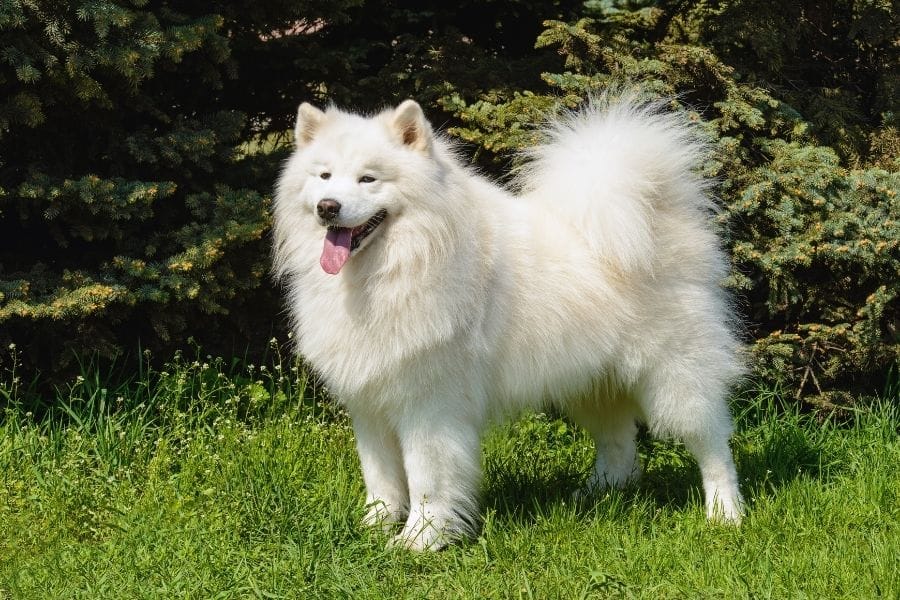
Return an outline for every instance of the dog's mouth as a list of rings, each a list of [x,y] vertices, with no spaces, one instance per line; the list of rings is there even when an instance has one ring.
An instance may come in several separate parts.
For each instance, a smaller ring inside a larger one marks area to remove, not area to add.
[[[387,210],[381,209],[376,214],[363,224],[353,228],[329,226],[326,233],[323,251],[320,260],[320,264],[325,272],[333,275],[338,274],[351,255],[363,242],[370,235],[378,228],[387,216]]]

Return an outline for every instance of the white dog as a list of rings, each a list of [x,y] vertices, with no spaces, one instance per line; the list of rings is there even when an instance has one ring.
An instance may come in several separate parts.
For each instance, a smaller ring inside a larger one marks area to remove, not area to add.
[[[595,99],[586,110],[556,120],[519,174],[517,196],[463,167],[446,140],[435,134],[414,100],[369,118],[330,108],[324,112],[304,102],[299,108],[295,133],[296,149],[278,182],[275,203],[275,268],[286,284],[299,350],[351,415],[367,491],[367,524],[406,523],[393,542],[415,549],[438,549],[475,526],[480,475],[480,440],[488,422],[527,408],[556,404],[594,437],[598,454],[589,486],[624,486],[639,474],[635,437],[637,419],[646,423],[652,433],[682,439],[700,464],[709,518],[739,522],[743,505],[728,441],[732,426],[725,395],[742,370],[728,302],[720,287],[727,263],[709,223],[711,204],[704,182],[693,173],[703,149],[685,119],[627,96],[617,100]]]

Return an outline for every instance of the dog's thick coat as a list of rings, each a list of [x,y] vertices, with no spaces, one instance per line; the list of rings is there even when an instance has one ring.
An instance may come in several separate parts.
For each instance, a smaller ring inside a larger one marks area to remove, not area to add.
[[[705,183],[693,173],[703,150],[686,119],[626,95],[618,100],[596,99],[585,110],[553,121],[519,173],[516,196],[461,166],[447,142],[434,132],[413,100],[369,118],[331,108],[324,112],[306,104],[300,106],[295,133],[296,149],[278,182],[275,203],[275,270],[284,281],[300,352],[351,414],[368,497],[367,524],[406,523],[395,541],[415,549],[438,549],[456,534],[471,532],[477,513],[481,434],[490,420],[549,403],[559,406],[594,437],[598,453],[589,486],[623,486],[640,473],[635,444],[636,420],[645,421],[653,434],[681,438],[700,464],[709,518],[738,522],[742,503],[728,441],[732,421],[724,398],[742,369],[729,306],[720,285],[727,263],[709,223],[711,206]]]

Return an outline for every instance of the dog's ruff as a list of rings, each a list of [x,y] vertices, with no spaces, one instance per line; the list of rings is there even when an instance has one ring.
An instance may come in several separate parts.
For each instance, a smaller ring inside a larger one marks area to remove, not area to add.
[[[330,108],[324,112],[304,103],[299,109],[295,133],[296,147],[278,182],[274,210],[274,268],[284,283],[300,351],[352,417],[367,493],[366,523],[385,527],[405,523],[392,543],[416,549],[437,549],[477,526],[481,434],[491,420],[550,403],[562,408],[595,439],[598,454],[588,487],[622,486],[640,473],[635,444],[636,420],[645,422],[653,434],[682,439],[700,464],[709,518],[729,522],[740,520],[742,503],[730,447],[731,418],[724,397],[742,369],[727,298],[719,286],[728,268],[709,221],[712,206],[705,182],[693,173],[704,151],[687,119],[625,95],[616,100],[594,99],[585,110],[553,120],[519,172],[515,195],[463,167],[446,140],[434,132],[413,100],[369,118]]]

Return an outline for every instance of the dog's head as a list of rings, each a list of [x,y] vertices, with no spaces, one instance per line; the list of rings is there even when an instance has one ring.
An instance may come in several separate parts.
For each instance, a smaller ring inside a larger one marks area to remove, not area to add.
[[[279,181],[276,205],[276,220],[279,211],[291,213],[291,221],[302,221],[303,228],[320,232],[322,241],[321,268],[329,274],[337,274],[351,258],[384,237],[415,195],[421,193],[423,178],[430,178],[434,167],[433,153],[435,138],[420,106],[411,99],[370,119],[333,108],[323,111],[307,103],[300,104],[294,133],[296,148]]]

